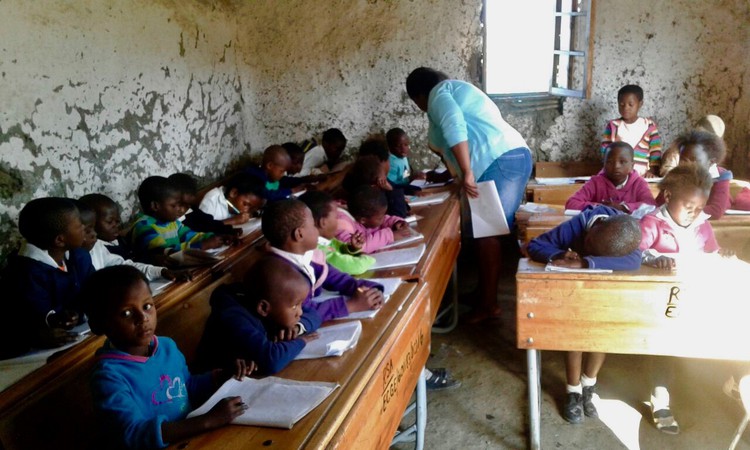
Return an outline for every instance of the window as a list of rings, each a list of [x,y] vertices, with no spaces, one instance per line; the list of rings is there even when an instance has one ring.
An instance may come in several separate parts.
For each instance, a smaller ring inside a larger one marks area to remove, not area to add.
[[[593,0],[485,0],[484,17],[485,40],[484,67],[485,90],[488,94],[508,97],[549,95],[570,96],[583,98],[588,96],[591,71],[591,53],[593,41],[591,30]]]

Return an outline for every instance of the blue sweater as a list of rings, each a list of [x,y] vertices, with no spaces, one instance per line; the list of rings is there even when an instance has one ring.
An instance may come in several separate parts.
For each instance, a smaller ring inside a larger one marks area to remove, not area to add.
[[[169,443],[163,441],[161,431],[162,423],[183,420],[191,410],[191,398],[196,406],[208,399],[213,389],[211,373],[193,377],[189,372],[183,355],[170,338],[153,336],[153,354],[149,357],[134,356],[115,349],[108,341],[96,353],[97,359],[92,376],[91,385],[95,408],[104,429],[103,435],[109,440],[107,447],[147,448],[166,447]]]
[[[620,257],[592,256],[585,256],[583,245],[589,219],[595,215],[604,215],[609,216],[625,214],[617,210],[606,206],[598,206],[585,208],[581,213],[551,230],[530,241],[526,249],[534,261],[545,263],[566,252],[569,248],[583,257],[588,263],[589,268],[617,270],[637,270],[641,264],[641,251],[637,248],[628,255]]]
[[[261,167],[254,166],[245,169],[245,173],[257,177],[264,183],[263,194],[263,198],[270,202],[272,202],[289,198],[292,194],[291,188],[300,183],[292,177],[283,177],[280,181],[274,182],[270,181],[266,173]]]
[[[245,288],[241,283],[219,286],[213,293],[210,300],[212,310],[206,324],[204,332],[197,351],[197,368],[221,367],[238,358],[255,361],[261,374],[273,374],[284,368],[301,352],[305,345],[305,341],[299,338],[290,341],[274,342],[269,334],[273,327],[253,311],[244,306]],[[300,321],[308,332],[316,331],[321,323],[320,317],[315,310],[303,306],[303,314]]]

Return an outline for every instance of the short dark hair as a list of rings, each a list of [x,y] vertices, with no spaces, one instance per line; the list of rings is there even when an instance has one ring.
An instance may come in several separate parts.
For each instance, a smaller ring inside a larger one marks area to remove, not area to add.
[[[628,84],[619,89],[617,97],[619,101],[624,95],[629,94],[634,94],[639,101],[643,101],[644,95],[643,89],[639,85]]]
[[[264,236],[273,247],[280,248],[293,236],[294,230],[303,226],[305,217],[304,211],[308,208],[304,203],[296,199],[285,199],[270,204],[266,206],[263,213],[261,226]]]
[[[389,148],[394,146],[397,144],[397,140],[402,137],[406,135],[406,133],[402,128],[395,127],[388,130],[385,136],[387,144]]]
[[[177,187],[166,178],[161,176],[150,176],[142,182],[138,189],[138,197],[143,211],[147,213],[151,213],[151,202],[161,203],[173,196],[179,196],[182,192]]]
[[[198,191],[198,184],[196,178],[186,173],[175,173],[168,177],[169,182],[178,190],[183,194],[192,195],[196,195]]]
[[[421,96],[428,97],[432,89],[441,82],[450,78],[444,73],[431,68],[424,67],[420,67],[413,70],[408,76],[406,82],[406,89],[409,97],[413,100]]]
[[[341,186],[348,192],[350,192],[360,185],[372,185],[376,183],[378,178],[381,174],[380,161],[376,155],[365,155],[357,158],[345,176]]]
[[[369,185],[362,185],[357,187],[349,193],[348,202],[347,201],[348,210],[352,216],[356,218],[365,217],[371,217],[383,209],[387,209],[388,205],[387,199],[385,193],[377,187]]]
[[[84,202],[80,200],[73,200],[79,212],[80,217],[82,222],[84,221],[84,216],[93,216],[95,221],[97,213],[95,209]]]
[[[289,156],[293,159],[301,157],[304,158],[304,151],[301,146],[293,142],[286,142],[281,145],[287,152]]]
[[[87,278],[80,291],[79,298],[84,311],[88,318],[91,331],[98,335],[105,334],[106,330],[102,329],[106,314],[123,299],[127,292],[140,281],[149,286],[148,281],[144,274],[133,266],[125,265],[116,265],[100,269]]]
[[[82,196],[79,201],[84,203],[95,210],[97,214],[101,212],[102,209],[110,207],[118,209],[117,203],[109,197],[105,195],[98,193],[93,193]]]
[[[634,150],[632,146],[626,142],[620,141],[610,143],[605,150],[604,158],[605,160],[611,151],[617,149],[622,149],[628,152],[632,160],[634,157]]]
[[[332,128],[325,131],[322,136],[322,142],[333,143],[342,142],[345,146],[347,142],[347,138],[344,135],[342,131],[336,128]]]
[[[309,209],[310,209],[317,226],[319,223],[321,218],[330,213],[332,207],[333,197],[325,192],[319,191],[308,191],[299,197],[299,200],[306,204]]]
[[[241,195],[251,194],[257,197],[263,198],[265,183],[257,176],[245,173],[238,173],[230,178],[223,187],[226,195],[233,189],[236,189],[238,194]]]
[[[627,214],[617,214],[606,218],[589,231],[596,233],[602,237],[590,241],[594,247],[587,249],[592,256],[601,256],[620,257],[625,256],[633,252],[640,245],[641,239],[641,231],[638,220]]]
[[[71,199],[59,197],[45,197],[29,201],[21,210],[18,221],[19,231],[26,241],[42,249],[47,249],[51,248],[57,236],[64,233],[68,226],[67,216],[71,214],[79,215],[75,202]]]
[[[250,308],[256,306],[259,301],[264,299],[272,303],[274,299],[280,299],[285,297],[284,287],[292,282],[306,282],[307,280],[302,273],[301,273],[288,262],[277,256],[273,255],[264,255],[253,265],[244,278],[243,281],[249,302],[243,306]]]
[[[681,137],[683,149],[689,145],[698,145],[702,146],[709,157],[709,159],[713,159],[718,164],[722,162],[726,154],[726,147],[723,139],[715,134],[705,131],[693,131]]]
[[[286,158],[291,159],[289,155],[284,147],[280,145],[271,145],[264,150],[262,160],[262,165],[264,166],[269,163],[274,163],[275,165],[280,158]]]
[[[713,181],[707,169],[700,165],[695,163],[690,163],[684,162],[668,172],[659,184],[660,189],[664,190],[668,190],[673,193],[690,189],[699,189],[708,194],[713,186]]]
[[[364,140],[360,146],[359,151],[359,156],[375,155],[381,162],[387,161],[390,155],[387,142],[382,135],[371,136]]]

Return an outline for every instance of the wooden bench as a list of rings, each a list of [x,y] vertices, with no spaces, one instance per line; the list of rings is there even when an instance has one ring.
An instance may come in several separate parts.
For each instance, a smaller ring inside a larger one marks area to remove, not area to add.
[[[535,163],[535,178],[564,178],[571,177],[590,176],[596,174],[602,169],[603,163],[600,161],[578,161],[556,162],[544,162],[540,161]]]

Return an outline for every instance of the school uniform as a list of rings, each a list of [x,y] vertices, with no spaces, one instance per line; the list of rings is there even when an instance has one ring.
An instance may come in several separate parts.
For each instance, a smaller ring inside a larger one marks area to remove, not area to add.
[[[128,265],[134,267],[143,273],[149,281],[151,281],[162,277],[163,267],[155,266],[124,259],[122,256],[110,253],[103,241],[97,240],[94,246],[89,252],[91,256],[92,263],[95,270],[101,270],[102,268],[120,265]]]
[[[200,210],[212,216],[215,220],[222,221],[233,217],[229,210],[229,205],[224,193],[224,188],[220,186],[208,191],[204,196],[199,206]]]
[[[390,168],[387,177],[390,182],[396,185],[408,185],[410,182],[411,170],[409,162],[407,157],[401,157],[391,154],[389,154],[389,160]]]
[[[731,171],[717,166],[715,163],[709,169],[709,174],[711,175],[713,182],[706,204],[703,209],[703,213],[707,214],[712,220],[721,218],[727,209],[731,207],[730,181],[734,178]],[[656,198],[656,205],[660,206],[664,204],[664,196],[662,190]]]
[[[375,262],[374,258],[365,254],[360,251],[353,253],[350,252],[347,244],[336,239],[326,239],[319,235],[318,242],[318,249],[324,253],[326,262],[342,272],[352,275],[358,275],[367,271]]]
[[[215,220],[213,216],[204,212],[199,209],[192,209],[192,208],[187,211],[185,215],[179,219],[183,224],[192,230],[198,232],[211,233],[223,235],[231,235],[236,234],[235,228],[218,220]]]
[[[651,264],[659,256],[666,254],[697,252],[704,252],[709,253],[718,251],[719,247],[707,215],[702,213],[687,227],[680,226],[673,220],[668,211],[665,204],[651,213],[643,217],[640,222],[642,238],[639,248],[643,252],[642,259],[644,264]]]
[[[394,242],[394,235],[391,227],[396,223],[403,220],[401,217],[387,215],[379,228],[367,228],[356,220],[349,212],[339,207],[337,214],[338,225],[337,228],[336,238],[343,242],[349,242],[353,234],[358,231],[363,234],[365,242],[362,249],[363,253],[372,253],[384,246]]]
[[[302,168],[298,176],[316,175],[322,173],[321,167],[327,164],[328,160],[327,155],[322,145],[316,145],[305,152],[305,154]]]
[[[178,221],[166,222],[159,221],[154,217],[141,213],[138,217],[132,231],[132,238],[133,248],[138,259],[147,258],[155,253],[161,253],[168,250],[177,251],[189,248],[200,248],[202,241],[212,236],[212,234],[196,232]]]
[[[245,173],[258,178],[263,182],[263,198],[267,200],[267,202],[272,202],[289,198],[292,194],[291,188],[285,184],[283,179],[275,182],[270,181],[266,173],[261,167],[254,166],[245,169]]]
[[[607,201],[626,206],[628,212],[636,211],[642,204],[655,205],[655,200],[646,181],[635,170],[631,171],[626,180],[620,186],[615,186],[602,170],[585,183],[583,187],[567,200],[565,209],[583,210],[586,206],[595,206]]]

